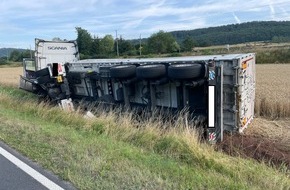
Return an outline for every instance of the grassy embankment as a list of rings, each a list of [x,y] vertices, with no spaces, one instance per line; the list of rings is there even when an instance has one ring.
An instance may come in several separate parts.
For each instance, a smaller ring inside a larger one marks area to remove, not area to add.
[[[148,121],[141,123],[134,122],[130,113],[123,113],[119,116],[114,113],[99,113],[97,118],[93,120],[86,120],[78,113],[65,113],[57,108],[53,108],[43,104],[38,104],[33,96],[14,88],[1,86],[0,91],[0,139],[55,173],[64,179],[71,181],[77,188],[84,189],[290,189],[289,173],[282,167],[278,171],[255,161],[230,156],[214,151],[213,147],[200,143],[194,130],[186,128],[181,120],[170,130],[163,130],[160,122]]]

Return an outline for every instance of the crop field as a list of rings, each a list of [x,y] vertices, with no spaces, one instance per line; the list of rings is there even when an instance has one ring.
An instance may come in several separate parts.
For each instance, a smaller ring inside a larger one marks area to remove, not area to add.
[[[259,115],[267,117],[267,118],[276,119],[280,117],[290,117],[290,64],[266,64],[264,65],[257,65],[256,72],[256,113]]]
[[[5,68],[0,68],[0,84],[3,85],[15,86],[15,87],[19,85],[19,76],[22,75],[23,71],[23,68],[21,67],[9,67]]]

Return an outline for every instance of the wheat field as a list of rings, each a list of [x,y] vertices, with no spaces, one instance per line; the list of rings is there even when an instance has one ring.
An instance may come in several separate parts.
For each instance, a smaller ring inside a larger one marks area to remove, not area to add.
[[[21,76],[23,72],[23,68],[21,67],[14,67],[8,68],[4,67],[6,68],[0,68],[0,84],[2,85],[11,86],[15,86],[15,87],[19,85],[20,74]]]
[[[263,116],[267,118],[274,119],[290,117],[290,64],[264,64],[260,65],[256,65],[256,101],[255,108],[256,116]]]

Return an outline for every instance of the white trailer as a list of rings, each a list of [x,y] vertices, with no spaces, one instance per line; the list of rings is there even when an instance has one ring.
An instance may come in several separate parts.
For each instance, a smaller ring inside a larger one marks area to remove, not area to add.
[[[36,70],[28,76],[22,78],[28,85],[21,85],[23,89],[46,96],[57,103],[72,99],[97,103],[101,102],[110,105],[122,105],[128,108],[148,108],[149,112],[156,109],[163,110],[168,110],[175,112],[186,108],[191,114],[203,116],[204,120],[204,127],[207,139],[211,142],[222,140],[224,131],[237,132],[242,132],[249,124],[253,120],[254,114],[255,90],[255,54],[251,53],[247,54],[240,54],[218,55],[165,58],[135,59],[97,59],[79,60],[76,59],[68,61],[64,64],[66,75],[58,70],[59,66],[63,64],[65,57],[61,60],[56,58],[49,58],[44,63],[40,57],[45,54],[36,54],[37,65]],[[61,57],[60,54],[49,54],[52,56],[56,55]],[[76,51],[69,51],[75,55]],[[51,46],[47,45],[42,47],[47,48]],[[53,47],[61,47],[56,44]]]

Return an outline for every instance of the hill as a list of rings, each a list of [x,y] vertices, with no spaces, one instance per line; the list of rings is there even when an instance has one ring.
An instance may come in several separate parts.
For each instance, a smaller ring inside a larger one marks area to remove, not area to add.
[[[205,28],[190,30],[174,31],[170,32],[179,44],[181,45],[184,40],[188,37],[192,38],[195,42],[195,46],[209,46],[213,45],[236,44],[248,42],[262,41],[281,42],[290,41],[290,21],[253,21],[255,22],[250,22],[238,24],[233,24],[221,26]],[[135,39],[130,42],[135,44],[139,44],[139,39]],[[143,38],[142,42],[146,43],[148,38]]]
[[[181,42],[188,36],[195,40],[196,44],[199,46],[217,45],[228,44],[235,44],[248,42],[261,41],[268,41],[281,42],[290,41],[290,21],[283,21],[279,22],[275,21],[257,21],[251,22],[238,24],[234,24],[222,26],[205,28],[201,29],[182,31],[178,31],[170,32],[176,39],[179,42]]]
[[[3,57],[8,57],[6,56],[11,54],[10,53],[16,50],[20,52],[24,52],[26,50],[24,49],[9,48],[0,48],[0,58]]]

